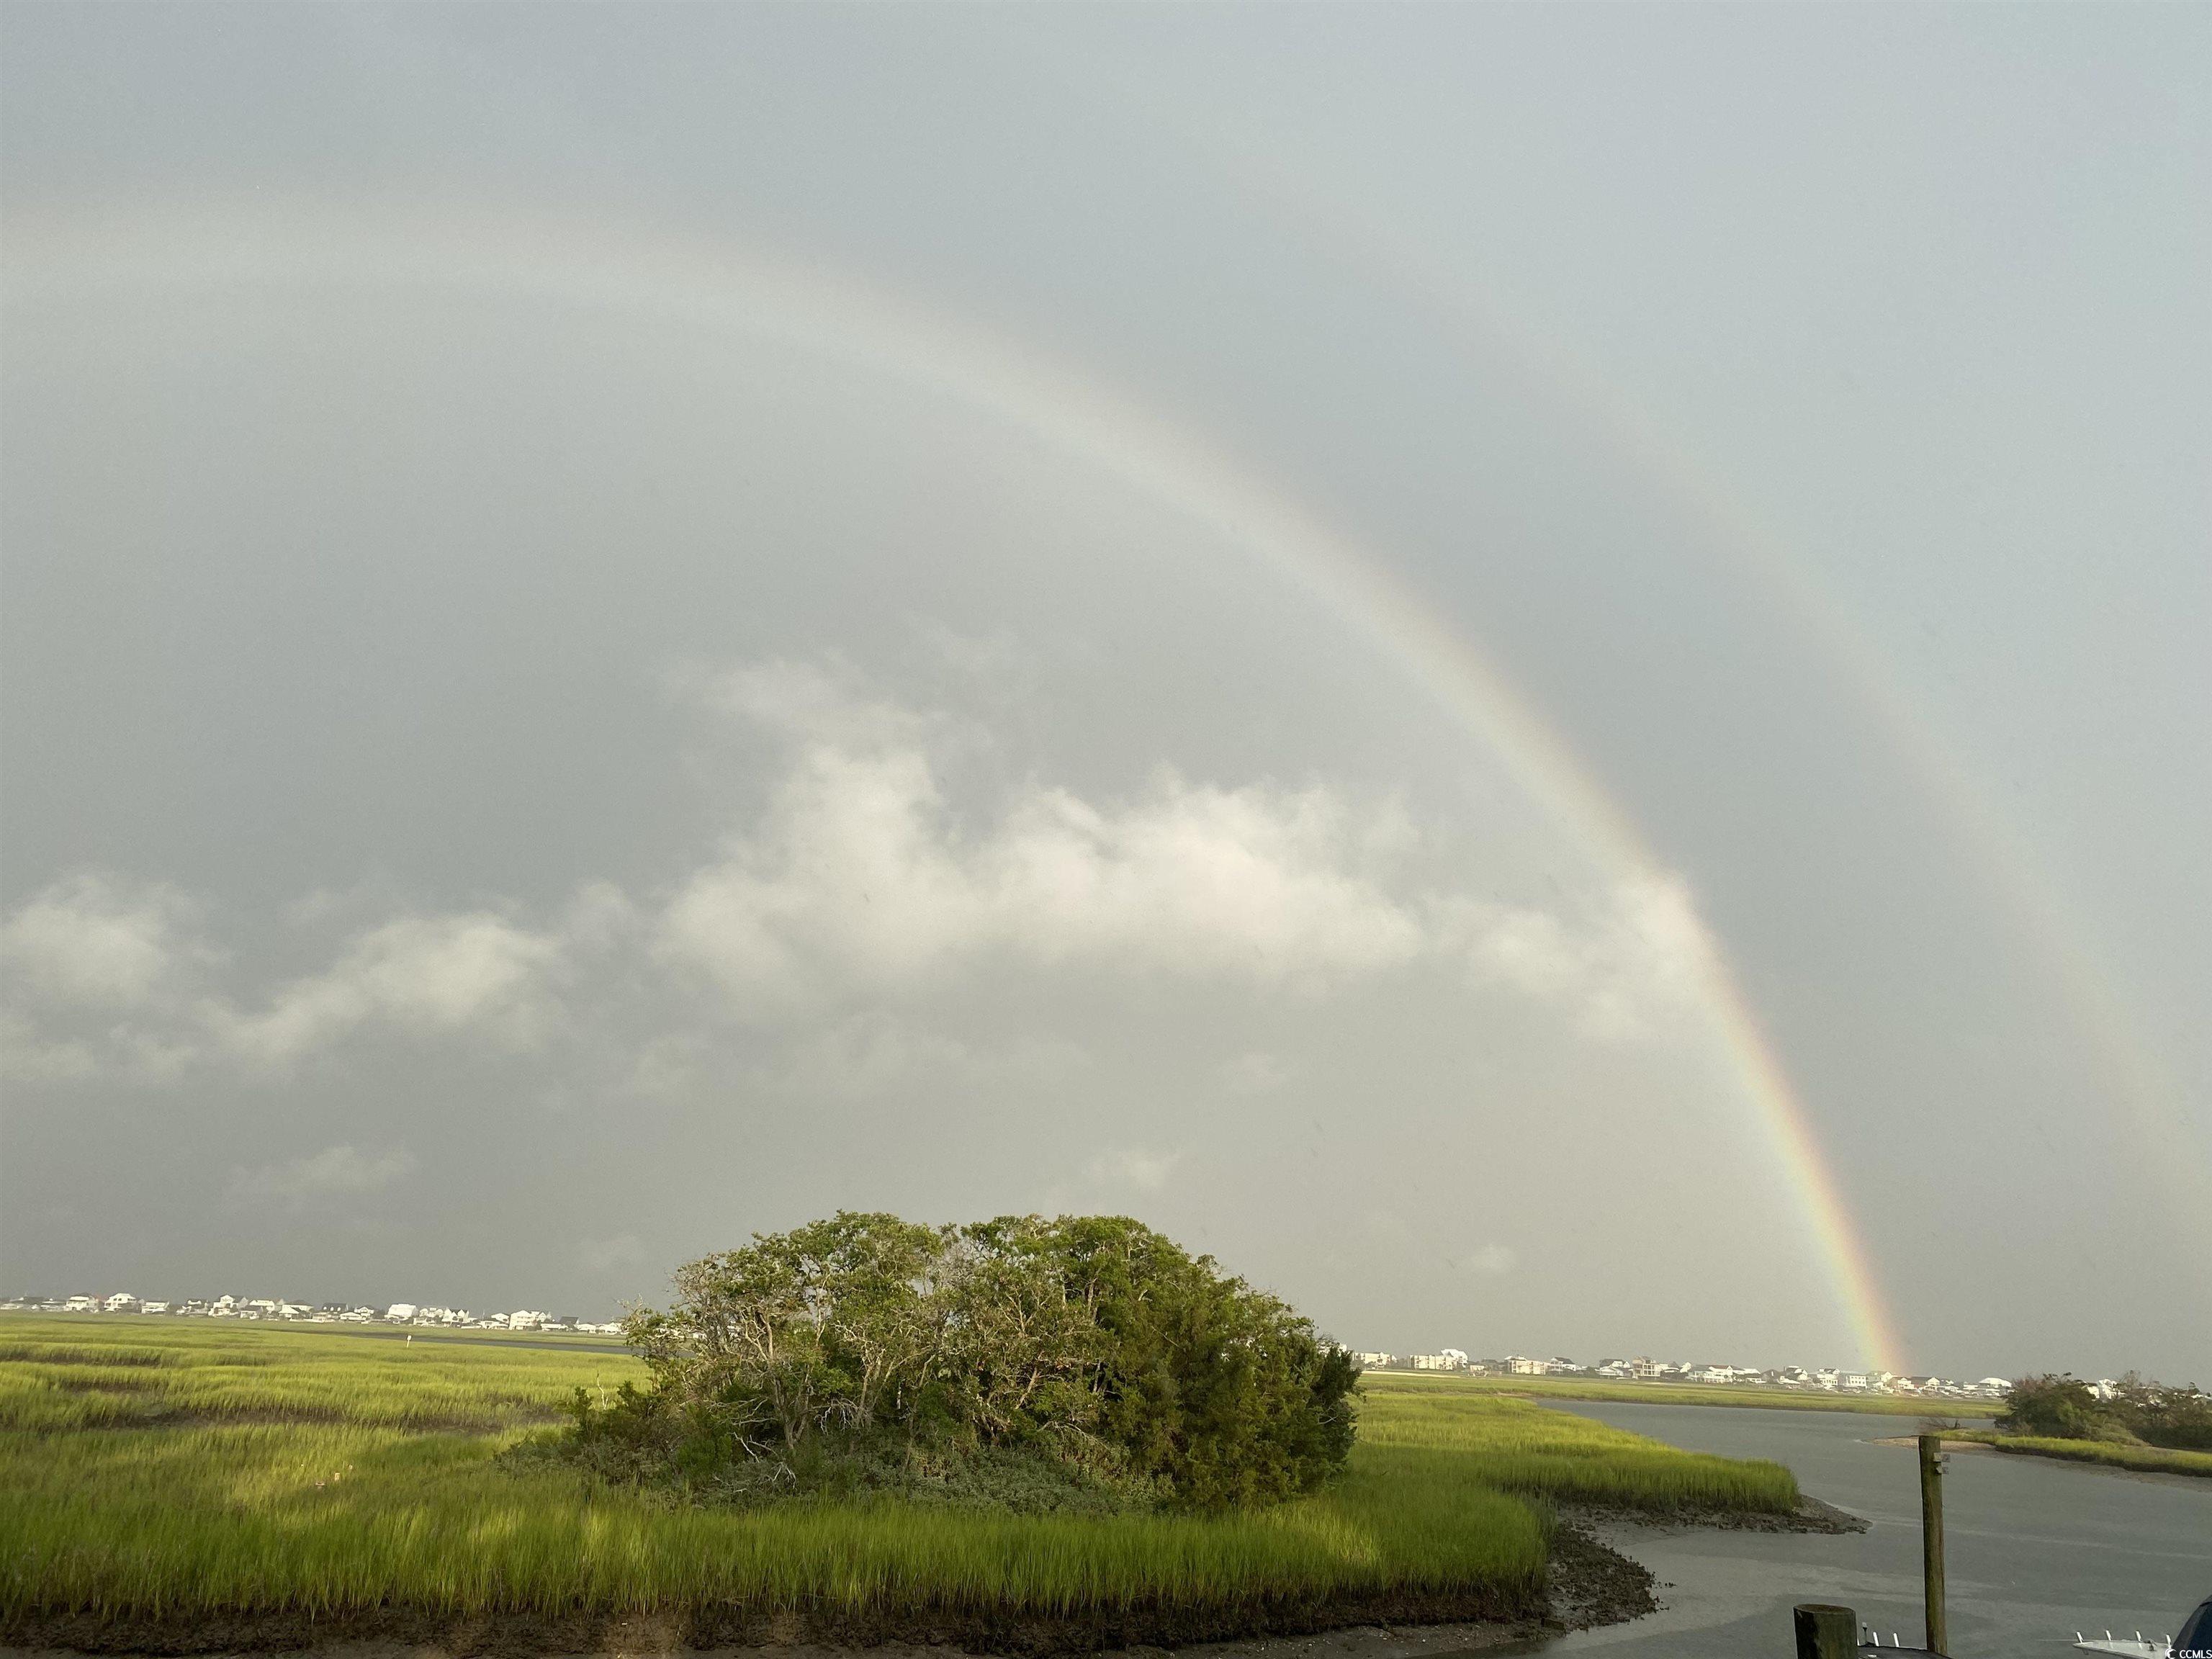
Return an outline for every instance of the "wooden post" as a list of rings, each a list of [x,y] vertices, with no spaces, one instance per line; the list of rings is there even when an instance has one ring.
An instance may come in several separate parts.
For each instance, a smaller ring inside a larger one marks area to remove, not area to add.
[[[1858,1647],[1858,1623],[1854,1609],[1832,1604],[1798,1604],[1794,1610],[1796,1659],[1856,1659]]]
[[[1933,1654],[1948,1655],[1940,1433],[1923,1433],[1917,1437],[1923,1536],[1923,1582],[1926,1636],[1925,1645]]]

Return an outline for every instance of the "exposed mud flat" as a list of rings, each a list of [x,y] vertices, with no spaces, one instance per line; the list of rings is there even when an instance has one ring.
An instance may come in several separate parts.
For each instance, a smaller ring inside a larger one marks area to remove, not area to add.
[[[846,1610],[761,1615],[726,1607],[652,1617],[495,1615],[458,1618],[384,1608],[312,1620],[299,1614],[260,1613],[141,1620],[70,1614],[11,1621],[0,1653],[22,1656],[74,1654],[167,1656],[306,1652],[319,1659],[529,1659],[557,1654],[628,1659],[673,1655],[750,1659],[1065,1659],[1076,1655],[1141,1659],[1169,1651],[1223,1655],[1266,1652],[1276,1659],[1407,1659],[1528,1639],[1558,1628],[1541,1607],[1516,1608],[1488,1594],[1468,1596],[1407,1596],[1234,1609],[1128,1609],[1107,1616],[1062,1618],[924,1610],[858,1616]]]
[[[1796,1510],[1787,1515],[1747,1511],[1686,1510],[1656,1517],[1649,1511],[1589,1504],[1562,1506],[1562,1516],[1595,1530],[1601,1539],[1618,1535],[1632,1537],[1638,1533],[1668,1533],[1689,1530],[1711,1530],[1832,1534],[1864,1533],[1872,1524],[1864,1518],[1809,1496],[1802,1496]]]

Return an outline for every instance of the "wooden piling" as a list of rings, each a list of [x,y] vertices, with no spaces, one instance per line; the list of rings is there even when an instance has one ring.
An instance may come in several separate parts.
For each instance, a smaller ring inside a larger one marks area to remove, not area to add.
[[[1794,1610],[1796,1659],[1856,1659],[1858,1645],[1858,1622],[1854,1609],[1833,1604],[1798,1604]]]
[[[1940,1433],[1923,1433],[1917,1437],[1923,1536],[1923,1584],[1926,1632],[1925,1645],[1933,1654],[1948,1655],[1948,1651]]]

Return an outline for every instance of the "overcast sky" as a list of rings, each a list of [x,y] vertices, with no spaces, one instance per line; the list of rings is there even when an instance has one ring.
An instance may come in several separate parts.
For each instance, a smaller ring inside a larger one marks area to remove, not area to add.
[[[2212,14],[2200,8],[1476,8],[73,7],[4,10],[5,329],[0,406],[6,1008],[0,1289],[441,1302],[610,1316],[687,1257],[844,1206],[951,1220],[1011,1211],[1126,1211],[1210,1251],[1359,1346],[1848,1364],[1875,1358],[1754,1050],[1785,1075],[1911,1370],[2142,1369],[2212,1385]]]

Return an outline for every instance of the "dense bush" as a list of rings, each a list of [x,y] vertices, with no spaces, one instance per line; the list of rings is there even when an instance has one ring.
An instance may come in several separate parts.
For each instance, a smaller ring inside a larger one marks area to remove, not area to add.
[[[2087,1383],[2071,1376],[2044,1374],[2021,1378],[2010,1386],[2006,1414],[1997,1420],[2000,1427],[2018,1434],[2066,1439],[2115,1442],[2136,1441],[2172,1449],[2212,1450],[2212,1397],[2193,1387],[2175,1387],[2147,1381],[2131,1371],[2103,1399]]]
[[[1006,1218],[964,1226],[925,1227],[885,1214],[843,1214],[682,1267],[672,1308],[635,1313],[626,1330],[651,1370],[652,1385],[600,1401],[579,1394],[570,1452],[606,1472],[644,1478],[671,1474],[699,1490],[744,1499],[790,1490],[846,1494],[875,1489],[1024,1508],[1097,1508],[1143,1502],[1200,1510],[1275,1501],[1312,1490],[1344,1466],[1354,1435],[1355,1365],[1287,1306],[1127,1218]]]

